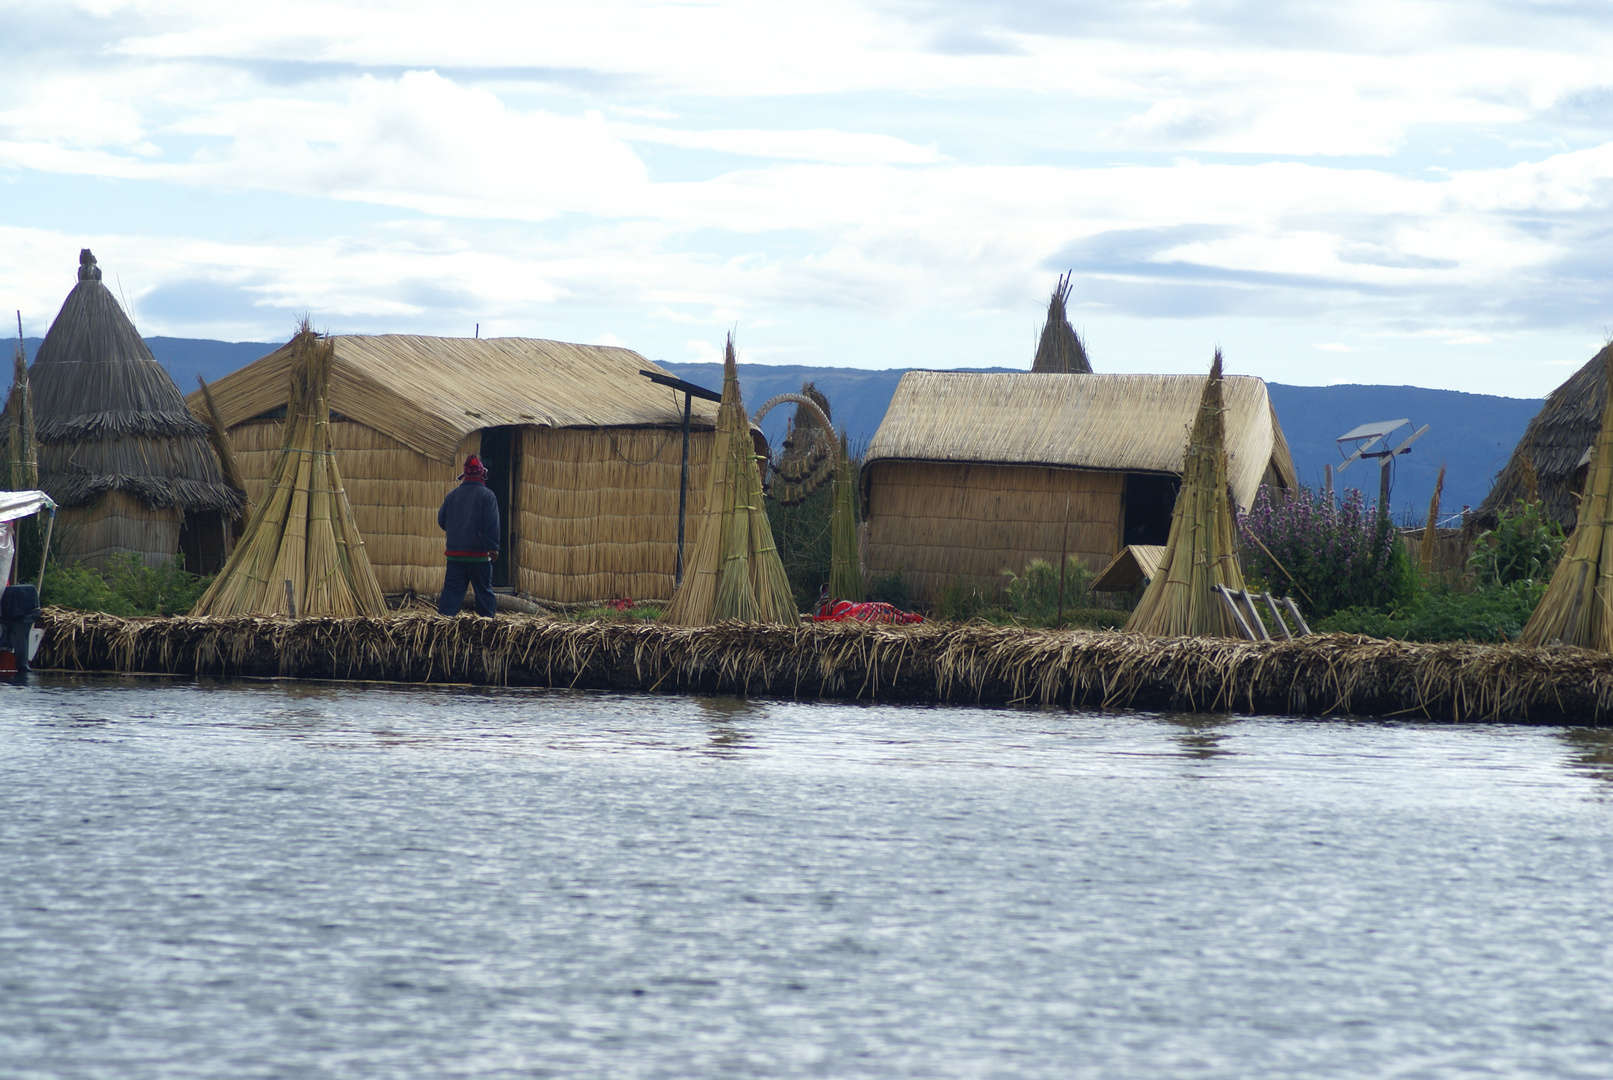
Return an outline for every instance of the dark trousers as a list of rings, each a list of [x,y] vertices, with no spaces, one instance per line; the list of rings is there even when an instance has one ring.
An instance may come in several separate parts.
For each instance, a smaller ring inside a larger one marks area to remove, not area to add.
[[[474,589],[476,614],[490,618],[496,616],[496,603],[491,584],[492,578],[492,565],[490,561],[476,562],[447,561],[446,566],[445,582],[438,606],[439,613],[445,616],[451,616],[459,614],[463,605],[467,583]]]

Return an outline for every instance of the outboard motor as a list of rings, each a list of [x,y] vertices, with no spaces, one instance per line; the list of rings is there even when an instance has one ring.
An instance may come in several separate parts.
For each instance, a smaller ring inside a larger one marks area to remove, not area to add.
[[[11,670],[23,675],[30,670],[30,665],[34,625],[40,614],[37,587],[32,584],[19,584],[4,588],[0,596],[0,676],[10,675]]]

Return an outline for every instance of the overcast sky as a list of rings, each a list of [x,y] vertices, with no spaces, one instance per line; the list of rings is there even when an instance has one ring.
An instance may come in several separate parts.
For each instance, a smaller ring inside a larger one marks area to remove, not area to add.
[[[1401,383],[1521,396],[1546,394],[1613,334],[1613,5],[1584,3],[1395,2],[971,2],[409,3],[0,2],[0,307],[21,309],[26,333],[42,334],[74,281],[78,248],[91,246],[145,334],[283,341],[303,311],[329,331],[518,335],[625,344],[657,360],[711,359],[731,327],[748,361],[887,367],[1028,366],[1047,297],[1060,270],[1076,272],[1070,313],[1100,371],[1202,371],[1219,344],[1232,370],[1286,383]]]

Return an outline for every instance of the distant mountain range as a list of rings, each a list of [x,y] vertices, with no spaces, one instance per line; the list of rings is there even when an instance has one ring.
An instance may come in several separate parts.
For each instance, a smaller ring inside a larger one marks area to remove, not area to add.
[[[1408,418],[1414,426],[1429,425],[1431,430],[1394,467],[1391,501],[1396,518],[1423,520],[1440,465],[1448,466],[1441,514],[1456,515],[1464,505],[1477,507],[1542,401],[1400,386],[1350,385],[1307,387],[1272,383],[1268,387],[1303,484],[1321,487],[1324,464],[1341,462],[1334,438],[1364,422]],[[799,391],[805,380],[814,382],[830,401],[833,421],[847,431],[854,447],[867,444],[877,429],[905,369],[869,370],[800,366],[740,365],[742,394],[751,410],[778,393]],[[198,373],[210,382],[278,348],[281,343],[229,342],[165,337],[145,338],[154,355],[167,367],[184,393],[193,390]],[[721,364],[658,361],[666,369],[691,382],[720,390]],[[1336,488],[1359,487],[1374,500],[1379,480],[1372,463],[1359,461],[1337,479]],[[794,408],[781,407],[770,413],[763,425],[770,439],[778,441]],[[25,339],[30,361],[40,339]]]

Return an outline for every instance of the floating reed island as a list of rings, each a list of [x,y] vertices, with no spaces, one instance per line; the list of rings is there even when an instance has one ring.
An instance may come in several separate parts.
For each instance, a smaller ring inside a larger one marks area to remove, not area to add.
[[[1613,656],[1567,647],[1408,643],[1337,634],[1266,643],[1206,637],[1163,638],[1115,632],[1031,630],[978,624],[898,626],[859,624],[758,625],[733,622],[697,627],[504,615],[497,620],[412,614],[375,618],[188,617],[131,619],[46,608],[42,622],[47,634],[35,667],[60,671],[166,674],[187,677],[269,677],[740,695],[791,700],[839,699],[887,703],[1010,704],[1302,716],[1344,716],[1600,726],[1613,723]]]

